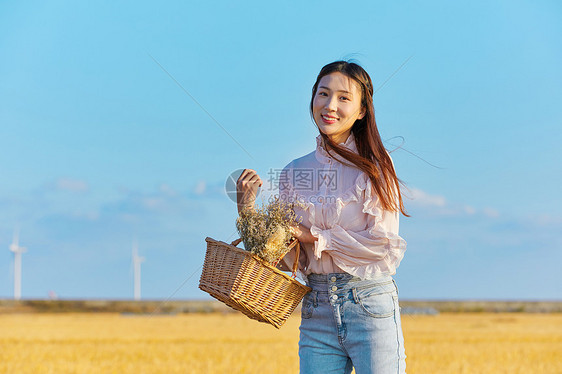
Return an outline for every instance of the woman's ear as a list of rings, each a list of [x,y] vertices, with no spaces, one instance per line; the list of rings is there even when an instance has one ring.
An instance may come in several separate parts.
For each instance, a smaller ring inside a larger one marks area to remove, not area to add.
[[[361,119],[365,116],[366,112],[366,108],[364,107],[362,107],[359,115],[357,119]]]

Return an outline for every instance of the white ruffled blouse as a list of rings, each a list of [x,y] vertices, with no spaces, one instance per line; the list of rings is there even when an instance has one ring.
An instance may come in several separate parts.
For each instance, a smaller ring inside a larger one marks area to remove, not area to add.
[[[301,224],[307,227],[318,240],[313,243],[302,243],[299,271],[301,276],[316,273],[322,274],[344,272],[366,279],[373,279],[383,275],[393,275],[404,255],[407,243],[398,235],[399,225],[399,212],[384,211],[367,175],[355,167],[351,166],[333,151],[334,157],[328,155],[323,145],[322,137],[318,134],[316,150],[300,158],[294,160],[284,168],[279,181],[279,195],[283,201],[299,201],[303,206],[294,208],[297,216],[302,218]],[[354,137],[350,135],[342,145],[357,153]],[[285,257],[285,263],[291,267],[294,261],[294,250]]]

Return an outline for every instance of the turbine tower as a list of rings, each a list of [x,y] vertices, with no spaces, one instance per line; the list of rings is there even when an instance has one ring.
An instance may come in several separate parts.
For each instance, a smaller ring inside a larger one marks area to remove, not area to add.
[[[26,252],[26,248],[19,246],[19,233],[18,229],[14,229],[13,241],[9,248],[14,254],[14,300],[21,300],[21,282],[22,266],[22,262],[21,257],[22,253]]]
[[[133,243],[132,256],[134,276],[134,300],[141,300],[141,263],[145,261],[145,258],[138,255],[138,245],[135,239]]]

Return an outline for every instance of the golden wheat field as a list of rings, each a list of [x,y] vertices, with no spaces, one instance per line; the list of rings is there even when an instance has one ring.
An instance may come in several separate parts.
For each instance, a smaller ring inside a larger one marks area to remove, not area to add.
[[[128,316],[116,314],[8,314],[0,315],[0,373],[273,373],[298,373],[298,316],[293,317],[279,330],[267,325],[248,319],[240,314],[188,314],[172,316]],[[494,373],[562,373],[562,314],[466,314],[458,313],[433,316],[407,315],[402,316],[406,344],[407,372],[411,374]]]

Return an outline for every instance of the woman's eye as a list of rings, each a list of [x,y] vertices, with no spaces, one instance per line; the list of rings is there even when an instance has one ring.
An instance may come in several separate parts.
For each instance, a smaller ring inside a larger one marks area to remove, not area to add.
[[[349,100],[349,98],[344,96],[341,96],[340,99],[345,100]]]
[[[320,96],[326,96],[328,95],[324,92],[321,92],[317,94]]]

